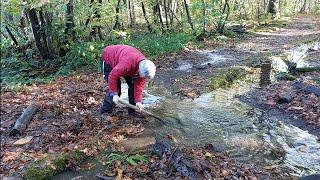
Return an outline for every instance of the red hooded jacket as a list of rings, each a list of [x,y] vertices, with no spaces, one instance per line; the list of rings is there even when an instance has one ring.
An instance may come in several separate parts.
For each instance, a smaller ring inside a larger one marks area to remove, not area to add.
[[[134,96],[135,102],[141,102],[142,98],[142,95],[146,80],[146,78],[139,77],[139,65],[138,67],[139,62],[145,59],[145,57],[140,51],[133,47],[126,45],[112,45],[104,48],[102,52],[102,60],[113,68],[109,75],[108,79],[109,93],[117,93],[117,82],[121,77],[126,76],[133,77],[137,77],[134,82]]]

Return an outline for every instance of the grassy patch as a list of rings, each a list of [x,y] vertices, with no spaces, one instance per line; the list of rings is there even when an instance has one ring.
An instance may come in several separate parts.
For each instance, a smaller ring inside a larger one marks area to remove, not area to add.
[[[210,90],[214,90],[220,88],[225,88],[230,87],[238,80],[242,79],[246,77],[246,71],[244,68],[234,67],[226,70],[222,70],[217,76],[210,78]]]

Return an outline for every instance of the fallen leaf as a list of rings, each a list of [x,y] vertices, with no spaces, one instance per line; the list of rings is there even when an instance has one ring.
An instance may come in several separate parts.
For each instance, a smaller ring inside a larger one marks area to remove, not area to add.
[[[207,153],[206,151],[205,157],[209,157],[210,158],[214,156],[210,153],[208,151]]]
[[[33,138],[33,136],[27,136],[25,137],[20,139],[13,143],[15,145],[22,145],[26,144],[32,140]]]
[[[265,166],[264,169],[269,170],[271,170],[276,168],[280,165],[271,165],[269,166]]]
[[[116,178],[114,179],[118,180],[121,180],[122,179],[122,175],[123,171],[121,168],[116,168]]]
[[[5,163],[7,163],[11,161],[16,159],[20,154],[21,153],[15,152],[5,152],[3,155],[2,161]]]
[[[276,104],[276,102],[272,100],[268,100],[264,103],[271,106],[277,105]]]
[[[302,107],[294,107],[296,106],[292,107],[292,109],[299,110],[305,109]]]

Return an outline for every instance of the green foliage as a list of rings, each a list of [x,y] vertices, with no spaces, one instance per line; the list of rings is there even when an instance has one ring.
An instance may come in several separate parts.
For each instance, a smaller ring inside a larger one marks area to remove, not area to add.
[[[136,166],[138,162],[143,163],[147,163],[148,161],[147,156],[145,155],[141,155],[137,154],[133,155],[129,155],[114,153],[110,153],[107,158],[107,160],[108,160],[106,164],[109,165],[116,161],[126,162],[133,166]]]
[[[98,69],[99,64],[101,57],[101,51],[105,46],[113,44],[125,44],[134,46],[140,49],[147,57],[151,58],[167,52],[175,52],[182,49],[187,43],[194,40],[193,36],[189,34],[176,34],[166,35],[146,34],[130,38],[122,39],[112,38],[106,41],[86,42],[80,42],[75,45],[71,46],[69,50],[65,56],[61,58],[57,58],[48,62],[46,62],[35,60],[28,61],[23,58],[24,55],[13,53],[11,57],[1,57],[1,64],[3,69],[1,72],[1,82],[5,83],[7,90],[18,91],[23,84],[44,83],[49,83],[58,75],[67,75],[75,71],[83,69]],[[53,66],[61,67],[55,71]],[[49,72],[44,70],[49,68]]]
[[[112,162],[119,160],[117,161],[122,161],[127,158],[125,157],[127,156],[120,154],[114,153],[110,153],[112,154],[109,154],[107,158],[108,160],[106,164],[108,165],[114,163]]]
[[[227,70],[223,70],[216,76],[209,79],[211,83],[210,84],[210,89],[213,90],[220,88],[224,88],[229,87],[234,84],[237,80],[239,80],[245,77],[246,75],[246,70],[242,68],[234,67],[232,68]]]
[[[35,64],[32,64],[23,59],[18,55],[16,54],[12,54],[12,56],[8,58],[1,58],[1,64],[2,68],[1,75],[1,83],[7,84],[6,85],[7,90],[14,89],[18,89],[20,85],[21,86],[25,84],[28,85],[35,83],[50,83],[53,78],[53,76],[44,72],[43,71],[43,66],[42,68],[38,68]]]
[[[124,44],[133,46],[140,49],[147,57],[151,58],[158,55],[162,54],[166,52],[175,52],[182,49],[184,45],[193,40],[194,40],[193,36],[189,34],[179,34],[163,35],[149,34],[145,34],[133,38],[119,39],[114,38],[106,41],[92,42],[87,42],[79,43],[75,46],[71,47],[70,51],[65,55],[62,59],[64,65],[61,67],[57,73],[59,75],[65,75],[69,74],[73,71],[83,67],[91,69],[98,69],[99,64],[101,57],[101,52],[104,47],[113,44]]]
[[[133,166],[136,166],[137,164],[137,162],[146,163],[148,162],[148,160],[146,156],[144,155],[142,156],[138,154],[134,155],[132,155],[127,158],[126,161]]]
[[[316,5],[315,9],[315,13],[319,19],[320,17],[320,4],[319,4],[317,5]]]

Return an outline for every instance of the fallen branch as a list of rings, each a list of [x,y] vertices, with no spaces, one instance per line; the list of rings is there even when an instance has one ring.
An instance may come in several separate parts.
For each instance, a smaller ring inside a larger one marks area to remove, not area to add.
[[[25,131],[31,120],[37,111],[38,110],[38,106],[34,103],[30,105],[23,111],[22,115],[17,119],[17,120],[15,124],[13,129],[10,132],[10,136],[23,135],[21,134]]]
[[[96,178],[100,180],[115,180],[115,178],[113,177],[109,177],[100,175],[96,175]]]

